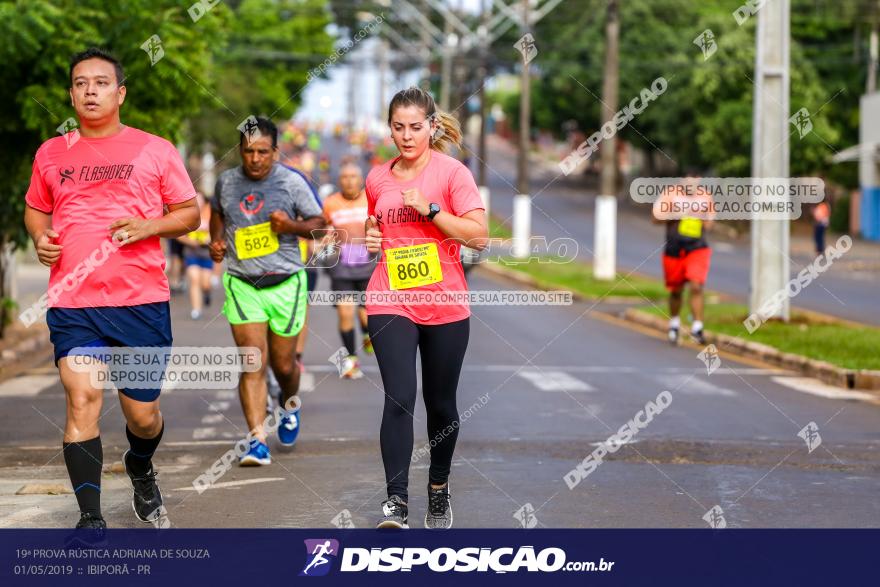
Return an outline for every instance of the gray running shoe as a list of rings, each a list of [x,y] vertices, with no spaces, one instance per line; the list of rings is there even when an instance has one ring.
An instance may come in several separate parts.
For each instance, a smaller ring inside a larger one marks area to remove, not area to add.
[[[403,528],[408,528],[408,507],[399,496],[393,495],[382,503],[382,511],[383,515],[377,524],[377,528],[394,528],[398,529]]]
[[[449,489],[449,482],[443,488],[435,489],[428,485],[428,510],[425,516],[425,527],[429,529],[448,529],[452,527],[453,517],[451,506],[451,499]]]

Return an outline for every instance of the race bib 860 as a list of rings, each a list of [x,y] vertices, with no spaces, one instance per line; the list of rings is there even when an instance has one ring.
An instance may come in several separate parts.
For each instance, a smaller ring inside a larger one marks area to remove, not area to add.
[[[393,290],[407,289],[439,282],[443,279],[441,266],[436,243],[427,243],[425,244],[394,248],[385,250],[386,262],[390,287]]]

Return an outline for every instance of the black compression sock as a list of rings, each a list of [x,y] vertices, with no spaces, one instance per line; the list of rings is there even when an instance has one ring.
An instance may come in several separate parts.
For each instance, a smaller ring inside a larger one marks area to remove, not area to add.
[[[345,331],[340,330],[340,335],[349,355],[356,355],[356,349],[354,339],[354,330],[353,329]]]
[[[164,430],[164,420],[162,426],[159,432],[154,438],[146,439],[136,436],[126,425],[126,433],[130,446],[130,450],[126,459],[128,467],[135,476],[144,476],[152,470],[152,464],[151,459],[161,440]]]
[[[101,516],[100,498],[101,475],[103,460],[103,454],[100,436],[81,442],[75,442],[63,443],[64,458],[75,495],[81,512]]]

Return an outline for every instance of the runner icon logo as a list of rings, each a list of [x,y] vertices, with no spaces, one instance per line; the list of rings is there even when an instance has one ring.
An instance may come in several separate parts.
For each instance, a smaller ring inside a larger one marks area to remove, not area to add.
[[[521,527],[528,529],[533,528],[538,524],[538,520],[535,514],[536,512],[531,503],[526,503],[517,510],[512,516],[518,521]]]
[[[815,422],[811,421],[796,434],[805,441],[808,449],[808,453],[812,453],[817,448],[821,445],[822,441],[818,426]]]
[[[306,539],[305,542],[307,557],[305,566],[299,576],[323,576],[329,573],[333,560],[338,556],[339,550],[339,541],[332,539]]]
[[[59,126],[55,129],[59,134],[65,138],[65,142],[68,150],[79,140],[80,136],[78,129],[78,125],[75,119],[71,117],[69,117]],[[71,167],[67,174],[74,172],[72,167]],[[68,176],[67,179],[73,179]],[[62,177],[62,185],[64,180]]]
[[[160,61],[164,57],[165,53],[161,38],[157,35],[154,34],[141,44],[140,48],[146,52],[149,57],[151,63],[151,67]]]
[[[711,375],[721,364],[721,360],[716,347],[713,343],[704,348],[702,352],[697,355],[697,358],[703,362],[707,369],[707,375]]]
[[[727,525],[722,508],[718,505],[714,505],[710,510],[705,513],[702,519],[708,523],[711,528],[716,529],[723,529],[727,527]]]
[[[331,524],[338,528],[343,529],[348,529],[355,528],[351,513],[348,509],[343,509],[331,520]]]
[[[708,60],[717,50],[718,48],[713,31],[710,29],[706,29],[697,37],[692,42],[701,49],[704,57],[704,61]]]
[[[344,365],[345,361],[348,356],[348,352],[345,346],[341,346],[335,353],[328,358],[328,361],[336,367],[339,375],[342,376],[344,369]]]

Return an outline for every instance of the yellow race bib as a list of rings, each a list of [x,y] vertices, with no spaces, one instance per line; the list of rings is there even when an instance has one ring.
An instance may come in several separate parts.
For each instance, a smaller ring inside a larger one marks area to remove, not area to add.
[[[389,249],[385,251],[387,269],[389,277],[389,283],[392,290],[407,289],[439,282],[443,279],[441,266],[436,243],[423,244]]]
[[[210,240],[210,236],[208,231],[197,230],[192,232],[188,233],[187,237],[201,244],[207,244]]]
[[[238,259],[246,259],[264,256],[276,252],[279,248],[279,243],[277,235],[270,229],[270,222],[267,222],[247,227],[236,229],[235,234],[235,243]]]
[[[683,218],[679,220],[678,231],[681,236],[692,238],[700,238],[702,233],[702,220],[695,218]]]
[[[309,255],[308,248],[308,244],[306,240],[300,237],[298,241],[301,259],[304,264],[308,263]]]

